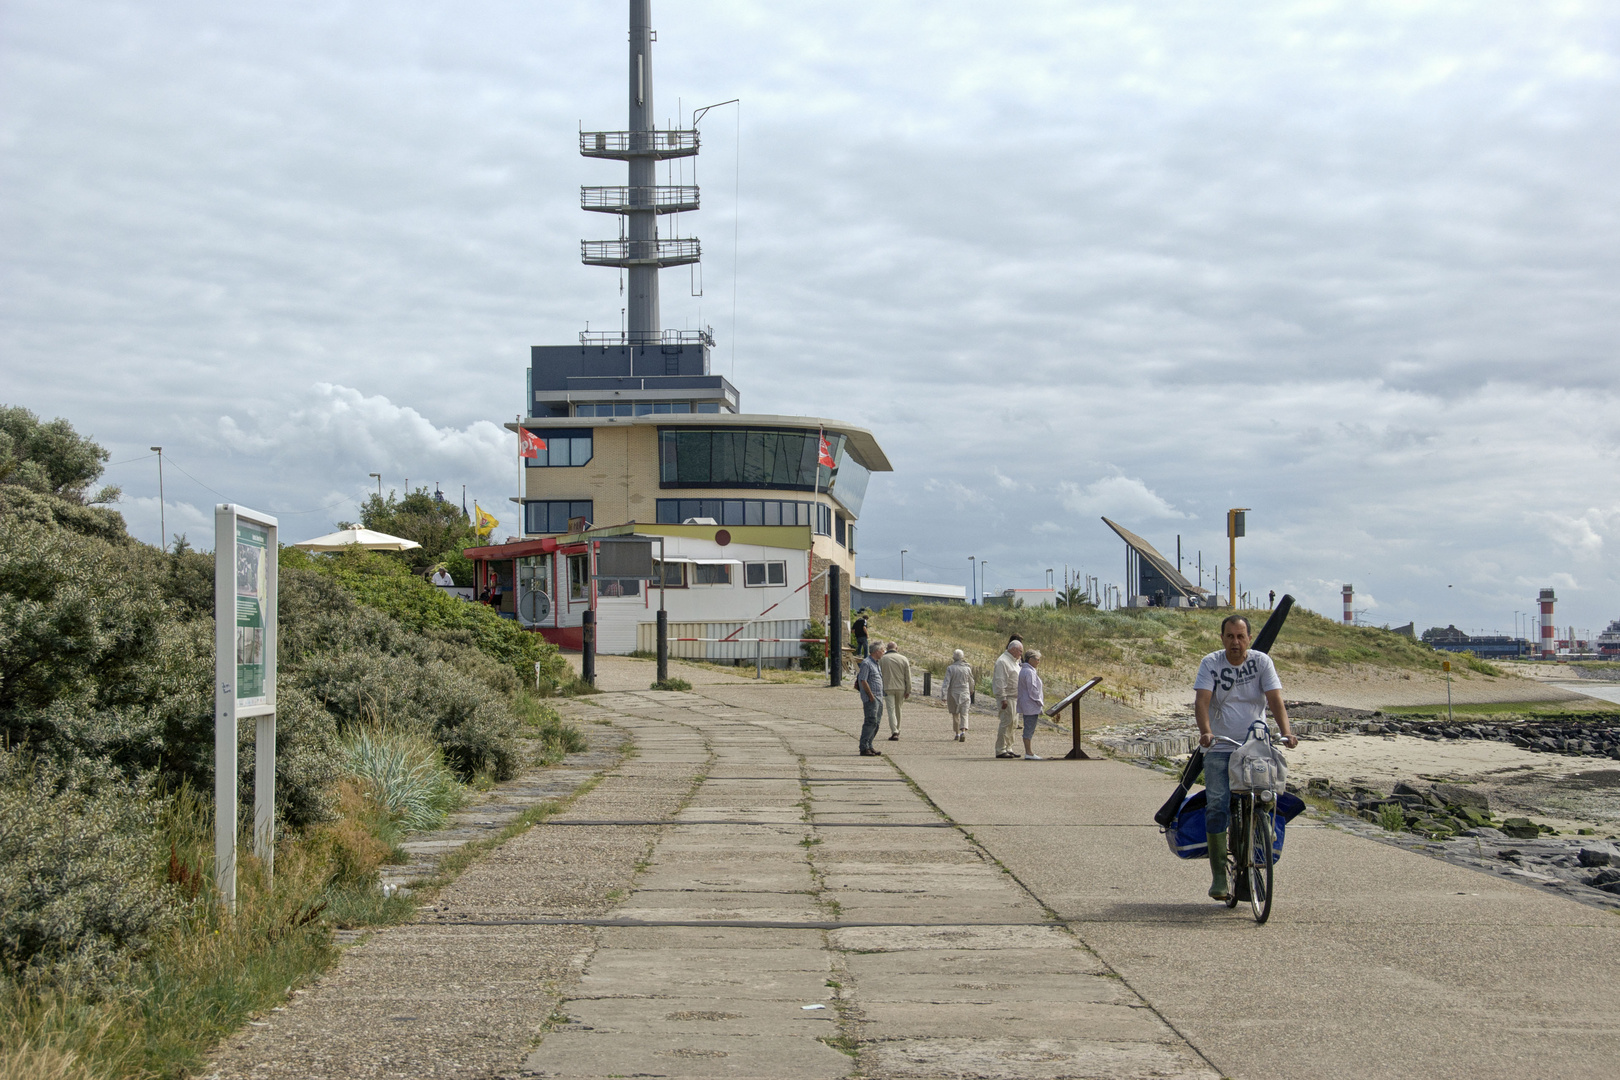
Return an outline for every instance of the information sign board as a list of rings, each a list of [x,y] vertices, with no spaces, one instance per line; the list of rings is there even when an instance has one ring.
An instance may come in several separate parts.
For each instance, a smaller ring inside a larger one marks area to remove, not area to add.
[[[276,518],[232,504],[216,505],[215,586],[215,758],[216,884],[225,902],[235,905],[238,798],[238,720],[255,716],[254,848],[268,875],[273,871],[274,829],[278,531]]]

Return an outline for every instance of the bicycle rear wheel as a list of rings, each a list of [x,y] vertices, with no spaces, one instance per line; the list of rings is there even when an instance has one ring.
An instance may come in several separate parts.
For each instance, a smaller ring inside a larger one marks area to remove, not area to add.
[[[1250,906],[1257,924],[1265,924],[1271,912],[1273,897],[1274,832],[1274,806],[1255,803],[1249,808],[1245,855],[1248,870]]]

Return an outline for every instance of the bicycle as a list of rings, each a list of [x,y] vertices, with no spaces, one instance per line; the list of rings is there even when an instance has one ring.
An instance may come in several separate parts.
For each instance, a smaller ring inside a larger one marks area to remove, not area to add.
[[[1255,922],[1263,926],[1269,918],[1274,898],[1274,873],[1277,800],[1274,791],[1232,791],[1230,798],[1232,828],[1229,835],[1236,839],[1228,845],[1227,866],[1230,890],[1226,905],[1231,910],[1243,899],[1248,899]],[[1240,895],[1239,882],[1247,886],[1247,896]],[[1216,736],[1221,741],[1242,744],[1223,736]]]

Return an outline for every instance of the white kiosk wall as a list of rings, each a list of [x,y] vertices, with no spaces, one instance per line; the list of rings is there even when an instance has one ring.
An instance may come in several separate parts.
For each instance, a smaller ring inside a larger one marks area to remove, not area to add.
[[[254,848],[268,875],[273,871],[274,823],[278,549],[277,519],[233,504],[216,505],[215,588],[216,650],[216,756],[215,761],[216,885],[223,899],[234,908],[236,897],[236,829],[238,801],[238,718],[255,716]]]

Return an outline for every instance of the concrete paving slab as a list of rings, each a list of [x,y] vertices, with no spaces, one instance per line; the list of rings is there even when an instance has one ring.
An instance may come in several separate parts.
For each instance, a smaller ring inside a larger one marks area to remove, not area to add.
[[[650,1003],[644,998],[572,999],[565,1010],[570,1021],[561,1030],[589,1030],[598,1033],[665,1033],[675,1036],[727,1036],[754,1035],[764,1030],[776,1030],[818,1038],[838,1038],[838,1012],[824,1002],[799,1002],[709,995],[701,997],[667,997]],[[822,1004],[824,1008],[808,1010],[802,1004]]]
[[[772,928],[706,927],[653,927],[605,927],[598,932],[598,940],[604,950],[660,949],[765,950],[788,949],[820,949],[825,947],[824,933],[819,930]]]
[[[1072,948],[1073,940],[1063,928],[1056,925],[1002,926],[992,927],[968,926],[946,924],[938,926],[885,928],[843,928],[829,932],[835,948],[852,952],[887,952],[922,949],[985,950],[1044,948]]]
[[[863,987],[862,1025],[873,1027],[883,1040],[967,1038],[991,1040],[1026,1037],[1037,1034],[1112,1043],[1133,1042],[1175,1044],[1181,1041],[1151,1009],[1133,999],[1129,1004],[1076,1000],[1056,1001],[1024,996],[1013,997],[984,995],[977,999],[935,995],[907,1001],[874,1001],[867,998]]]
[[[899,1080],[930,1078],[958,1080],[1058,1080],[1077,1077],[1103,1077],[1118,1080],[1215,1080],[1220,1074],[1176,1045],[1152,1042],[1102,1042],[1094,1040],[1042,1037],[989,1039],[947,1038],[882,1040],[862,1049],[862,1064],[870,1073]]]
[[[990,952],[978,950],[907,950],[876,953],[845,953],[843,964],[856,978],[884,978],[892,975],[923,974],[953,981],[963,978],[1015,978],[1021,985],[1033,977],[1045,975],[1100,975],[1110,971],[1095,955],[1075,944],[1071,938],[1066,948],[1007,948]]]
[[[523,1064],[527,1075],[552,1078],[653,1077],[677,1079],[722,1077],[743,1080],[833,1080],[848,1073],[852,1059],[810,1035],[684,1036],[661,1032],[648,1034],[555,1032],[548,1035]]]
[[[638,970],[597,970],[594,960],[591,968],[579,981],[569,1000],[600,997],[661,998],[675,996],[746,996],[761,1000],[792,1001],[803,1003],[828,1002],[832,996],[825,984],[828,968],[821,971],[745,970],[712,966],[701,971],[651,973]]]
[[[864,1013],[871,1019],[876,1003],[976,1003],[1001,1007],[1033,1002],[1141,1006],[1138,1000],[1117,977],[1092,974],[1013,973],[998,964],[992,976],[975,976],[961,972],[881,973],[863,970],[855,976]],[[965,1030],[942,1034],[965,1034]]]

